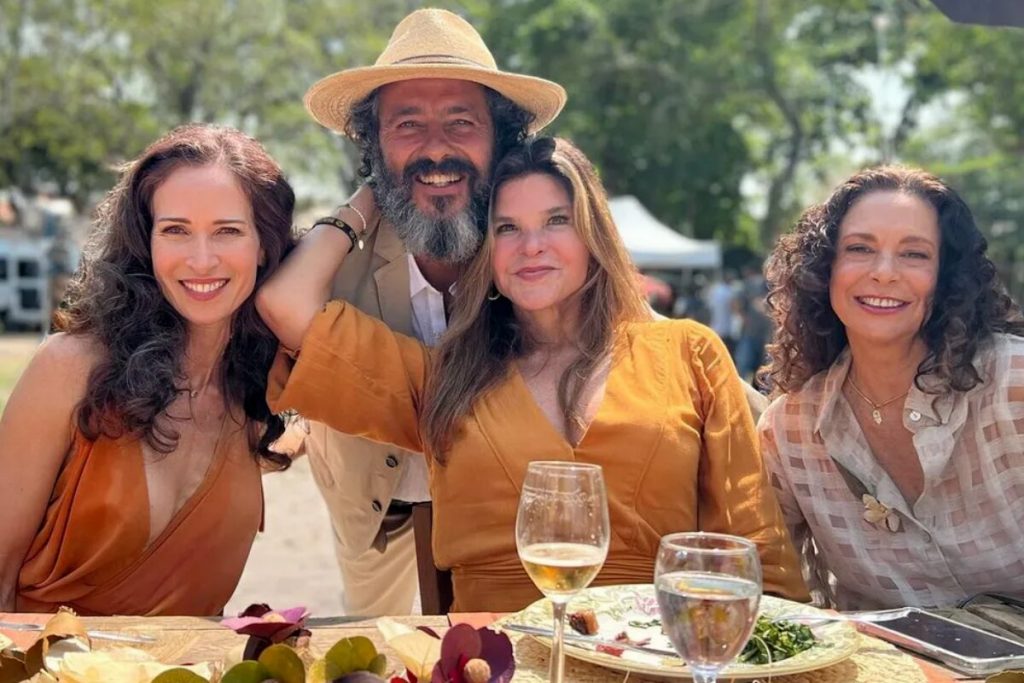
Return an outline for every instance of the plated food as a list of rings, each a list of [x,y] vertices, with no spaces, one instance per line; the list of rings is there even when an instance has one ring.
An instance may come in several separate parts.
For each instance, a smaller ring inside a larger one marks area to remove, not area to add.
[[[755,624],[754,631],[738,658],[741,663],[765,665],[783,661],[812,648],[818,640],[808,626],[783,619],[774,621],[764,616],[759,616]]]
[[[679,657],[640,652],[628,647],[617,648],[606,644],[611,641],[643,645],[655,650],[672,651],[671,643],[663,633],[653,585],[640,584],[590,588],[581,592],[569,605],[572,632],[586,635],[566,643],[566,655],[608,668],[666,678],[689,679],[688,669]],[[834,622],[812,629],[792,622],[778,621],[787,615],[824,613],[810,606],[764,595],[760,605],[760,618],[755,634],[739,659],[722,671],[721,678],[749,679],[805,672],[833,665],[850,657],[857,649],[857,632],[849,622]],[[522,611],[502,619],[499,623],[520,624],[551,629],[551,602],[540,600]],[[536,637],[538,641],[550,646],[550,638]],[[586,642],[588,635],[602,644]]]

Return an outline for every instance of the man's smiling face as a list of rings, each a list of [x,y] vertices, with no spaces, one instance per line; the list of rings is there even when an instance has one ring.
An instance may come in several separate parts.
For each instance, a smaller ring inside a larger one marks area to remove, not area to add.
[[[384,217],[392,223],[410,251],[453,263],[466,261],[475,254],[482,240],[481,223],[485,216],[489,177],[494,147],[494,128],[484,87],[468,81],[448,79],[416,79],[389,84],[380,89],[378,102],[379,154],[373,165],[375,195]]]

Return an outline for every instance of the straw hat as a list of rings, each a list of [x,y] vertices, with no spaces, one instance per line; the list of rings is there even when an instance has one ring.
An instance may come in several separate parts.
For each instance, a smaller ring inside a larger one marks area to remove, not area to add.
[[[493,89],[536,116],[529,128],[530,134],[540,130],[555,118],[566,102],[566,93],[560,85],[544,79],[500,71],[491,53],[476,30],[467,22],[453,13],[438,9],[424,9],[413,12],[400,22],[374,66],[348,69],[326,77],[315,83],[307,92],[304,101],[307,110],[320,124],[344,134],[352,108],[377,88],[388,83],[421,78],[444,78],[473,81]]]

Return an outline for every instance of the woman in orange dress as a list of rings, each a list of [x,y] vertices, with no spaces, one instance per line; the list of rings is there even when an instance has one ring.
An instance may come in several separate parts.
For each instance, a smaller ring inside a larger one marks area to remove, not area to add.
[[[609,214],[605,194],[589,161],[567,141],[541,137],[508,154],[495,168],[490,219],[483,246],[457,285],[449,330],[434,354],[342,301],[325,304],[334,272],[354,243],[352,227],[317,226],[303,238],[296,252],[257,294],[257,307],[286,347],[299,350],[294,367],[283,356],[270,377],[269,398],[274,410],[294,409],[335,429],[425,453],[430,465],[435,561],[453,571],[454,611],[513,611],[541,597],[517,558],[514,532],[517,502],[528,463],[533,460],[566,460],[600,464],[604,468],[612,526],[611,549],[596,584],[651,582],[659,538],[669,532],[698,529],[742,535],[754,540],[760,549],[766,590],[802,600],[808,595],[758,454],[754,428],[740,380],[721,341],[709,329],[690,321],[654,321],[639,289],[633,266]],[[438,200],[453,201],[460,181],[435,185]],[[416,162],[428,180],[437,176],[422,162]]]
[[[67,604],[82,614],[205,615],[220,613],[236,586],[262,516],[261,471],[286,467],[289,459],[269,449],[284,427],[265,404],[266,377],[277,343],[254,310],[253,291],[275,268],[289,247],[294,194],[278,167],[255,140],[233,129],[197,125],[178,128],[151,145],[126,171],[99,209],[96,230],[55,324],[59,332],[47,338],[23,373],[0,420],[0,499],[5,502],[0,524],[0,611],[50,611]]]

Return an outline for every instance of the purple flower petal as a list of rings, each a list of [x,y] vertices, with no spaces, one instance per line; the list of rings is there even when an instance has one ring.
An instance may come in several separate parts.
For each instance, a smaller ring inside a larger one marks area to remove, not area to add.
[[[481,643],[479,634],[476,629],[466,624],[459,624],[449,629],[442,639],[441,648],[441,654],[432,674],[432,683],[447,683],[451,680],[461,680],[462,664],[469,659],[479,657]]]
[[[282,617],[285,622],[297,624],[306,619],[310,613],[303,605],[282,610],[275,612]]]
[[[487,628],[483,628],[478,631],[481,643],[479,657],[485,660],[489,665],[492,673],[489,683],[509,683],[515,671],[515,663],[513,647],[511,641],[505,633],[499,633]]]
[[[309,613],[305,607],[301,606],[278,611],[271,610],[266,604],[250,605],[241,613],[239,617],[223,619],[220,624],[239,633],[258,637],[271,638],[283,631],[292,632],[301,626]]]
[[[260,623],[252,624],[236,630],[236,633],[273,640],[275,642],[279,642],[300,629],[297,625],[292,624],[272,623],[262,622]]]
[[[417,629],[426,633],[439,640],[442,638],[436,631],[429,627],[425,626],[418,626]]]
[[[243,628],[256,624],[260,624],[264,623],[262,619],[258,617],[251,617],[239,617],[229,618],[221,620],[220,625],[221,625],[232,630],[238,631]]]
[[[238,617],[260,617],[269,612],[272,611],[268,604],[262,603],[255,603],[257,604],[252,604],[245,608],[242,612],[238,614]]]
[[[358,671],[347,674],[340,678],[336,679],[337,683],[386,683],[386,680],[372,673],[364,671]]]

